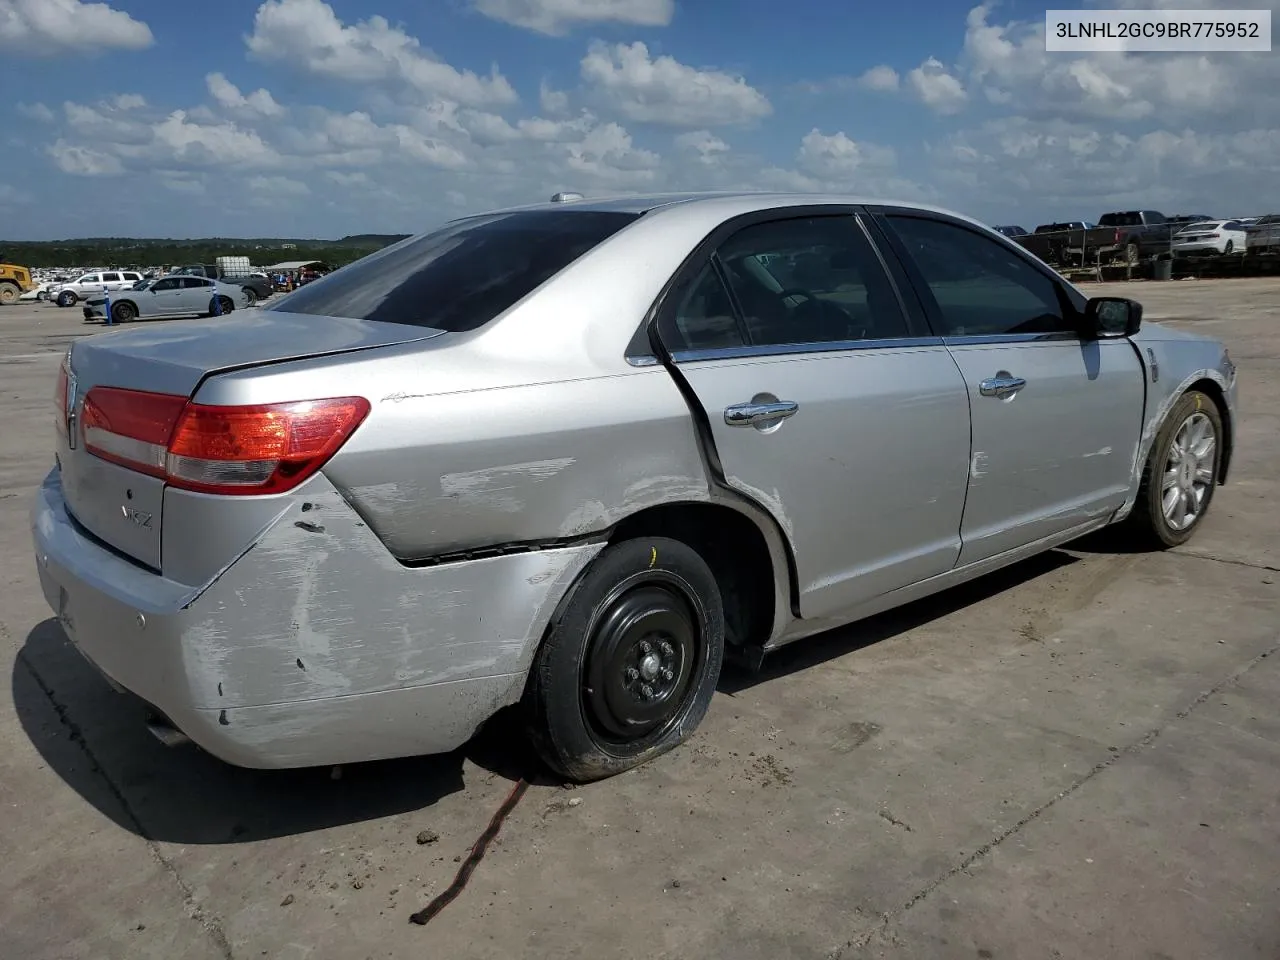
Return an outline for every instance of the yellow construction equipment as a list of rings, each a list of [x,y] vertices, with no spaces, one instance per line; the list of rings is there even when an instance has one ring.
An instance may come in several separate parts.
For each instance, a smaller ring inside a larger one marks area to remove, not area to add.
[[[32,280],[30,270],[25,267],[4,263],[0,263],[0,305],[13,303],[18,300],[20,295],[32,289],[35,285]]]

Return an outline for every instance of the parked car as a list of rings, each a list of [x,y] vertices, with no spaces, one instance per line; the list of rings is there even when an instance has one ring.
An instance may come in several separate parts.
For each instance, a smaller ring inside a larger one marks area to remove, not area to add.
[[[1009,237],[1016,237],[1026,235],[1028,232],[1023,227],[1015,225],[1001,225],[993,228],[996,232]]]
[[[1280,252],[1280,214],[1260,216],[1253,224],[1246,227],[1246,252],[1251,255]]]
[[[1140,210],[1108,213],[1103,214],[1098,221],[1098,227],[1085,233],[1085,246],[1106,254],[1120,255],[1128,264],[1136,264],[1146,257],[1169,251],[1171,236],[1175,226],[1157,211]]]
[[[243,290],[250,306],[254,305],[259,300],[269,298],[275,291],[274,284],[265,274],[252,272],[243,274],[228,275],[215,264],[197,264],[185,266],[172,271],[176,274],[204,277],[240,286]]]
[[[50,298],[50,290],[55,284],[50,281],[37,283],[28,290],[19,295],[18,301],[23,302],[47,302]]]
[[[142,279],[141,273],[130,271],[103,271],[83,274],[78,279],[50,288],[50,295],[60,307],[69,307],[92,295],[129,288]]]
[[[1245,252],[1247,235],[1244,226],[1236,220],[1211,220],[1192,224],[1179,229],[1173,236],[1173,254],[1179,256],[1228,255]]]
[[[779,646],[914,600],[1116,523],[1138,544],[1159,548],[1185,542],[1199,527],[1233,459],[1236,369],[1219,341],[1143,321],[1140,303],[1084,294],[994,230],[936,208],[785,195],[698,195],[552,204],[467,218],[387,247],[252,314],[77,339],[62,364],[56,459],[32,506],[34,549],[44,595],[75,645],[114,682],[152,704],[155,728],[170,741],[185,736],[226,761],[255,768],[324,765],[457,749],[499,707],[522,702],[540,755],[565,777],[588,781],[633,767],[685,740],[705,715],[725,656],[751,666]]]
[[[109,302],[112,322],[124,323],[137,319],[157,319],[187,316],[203,316],[224,315],[249,305],[250,301],[241,287],[200,277],[171,275],[157,280],[137,282],[130,290],[92,296],[87,300],[83,309],[85,321],[105,320]]]

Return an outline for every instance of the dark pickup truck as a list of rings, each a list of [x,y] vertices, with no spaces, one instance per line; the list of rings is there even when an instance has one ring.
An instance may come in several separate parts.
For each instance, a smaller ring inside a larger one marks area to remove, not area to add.
[[[174,274],[203,277],[241,286],[247,295],[250,307],[259,300],[269,298],[274,291],[274,283],[263,273],[252,273],[241,275],[225,275],[216,265],[204,264],[185,265],[173,271]]]
[[[1160,212],[1141,210],[1106,213],[1101,216],[1096,227],[1086,228],[1082,225],[1059,231],[1047,231],[1016,238],[1017,242],[1049,264],[1078,264],[1082,266],[1119,259],[1135,265],[1146,257],[1169,251],[1172,232],[1185,224],[1174,224]]]

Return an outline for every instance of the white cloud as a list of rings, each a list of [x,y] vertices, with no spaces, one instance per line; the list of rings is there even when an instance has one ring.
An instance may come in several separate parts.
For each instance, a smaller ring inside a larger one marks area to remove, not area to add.
[[[631,135],[617,123],[606,123],[591,130],[579,141],[565,146],[568,170],[602,181],[633,185],[650,184],[655,178],[655,169],[661,161],[656,153],[635,147]]]
[[[674,0],[472,0],[472,7],[489,18],[548,35],[562,35],[574,26],[582,24],[598,24],[610,22],[643,27],[659,27],[668,25],[673,18],[675,6]]]
[[[39,102],[28,104],[20,102],[16,105],[17,111],[22,115],[32,120],[43,123],[51,123],[55,121],[55,116],[52,110],[46,104]]]
[[[919,99],[926,105],[939,113],[948,114],[958,112],[965,104],[968,98],[963,85],[939,60],[929,57],[918,67],[910,71],[907,76],[908,85]]]
[[[60,139],[47,149],[60,170],[71,175],[88,177],[117,175],[123,173],[124,167],[116,156],[79,145],[72,144]]]
[[[251,177],[248,181],[249,189],[257,193],[265,194],[276,197],[302,197],[310,194],[311,190],[305,183],[288,177],[280,176],[259,176]]]
[[[125,111],[139,109],[146,107],[147,103],[146,98],[139,94],[119,94],[107,101],[109,106],[117,110]]]
[[[692,127],[734,125],[762,118],[772,113],[772,106],[764,95],[748,84],[744,78],[713,69],[701,70],[681,63],[670,56],[651,58],[644,42],[610,46],[595,42],[580,63],[581,76],[598,97],[630,121]]]
[[[205,185],[201,180],[189,177],[167,174],[160,177],[160,184],[167,189],[177,193],[193,196],[205,195],[206,191]]]
[[[185,111],[177,110],[152,128],[154,147],[169,159],[198,166],[224,165],[258,167],[275,165],[279,160],[278,154],[255,131],[242,129],[233,123],[201,123],[189,121]]]
[[[470,106],[505,105],[518,101],[514,87],[494,67],[487,78],[469,70],[459,70],[427,53],[416,39],[378,15],[348,26],[340,20],[330,5],[320,0],[266,0],[256,12],[253,33],[246,40],[250,53],[265,61],[283,62],[311,73],[357,83],[396,83],[418,93],[436,94]]]
[[[111,50],[142,50],[152,45],[154,38],[148,25],[105,3],[76,0],[0,0],[0,49],[31,56],[40,56],[68,52],[89,52]]]
[[[859,85],[868,89],[880,91],[895,91],[899,88],[900,80],[898,72],[892,67],[885,65],[878,65],[869,69],[858,78]]]
[[[219,71],[206,75],[206,85],[213,98],[222,106],[230,110],[247,111],[267,117],[278,117],[285,111],[265,88],[260,88],[246,96]]]
[[[702,165],[711,167],[719,165],[723,158],[730,150],[728,143],[704,129],[678,134],[673,141],[677,149],[692,156]]]
[[[553,115],[561,114],[567,111],[569,100],[568,94],[550,87],[545,80],[540,83],[539,94],[539,103],[543,112]]]

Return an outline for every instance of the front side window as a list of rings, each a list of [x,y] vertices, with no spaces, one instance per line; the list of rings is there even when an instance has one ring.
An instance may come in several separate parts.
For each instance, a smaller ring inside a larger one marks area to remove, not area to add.
[[[743,228],[716,251],[741,313],[746,333],[752,345],[780,345],[889,339],[908,337],[908,328],[890,283],[869,242],[852,216],[825,216],[772,221]]]
[[[595,247],[637,219],[638,214],[577,209],[521,211],[470,218],[447,225],[436,232],[406,239],[304,286],[271,306],[268,310],[399,323],[457,332],[476,329],[499,315]]]
[[[178,280],[173,278],[166,278],[154,282],[152,289],[157,292],[171,291],[178,288]]]
[[[92,284],[100,282],[98,275],[92,274],[83,276],[76,282],[80,284]]]
[[[886,218],[919,271],[936,304],[943,328],[938,332],[947,337],[982,336],[987,335],[1076,333],[1075,316],[1069,316],[1053,280],[1001,243],[959,225],[928,218],[892,215]]]

